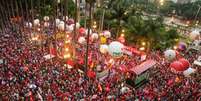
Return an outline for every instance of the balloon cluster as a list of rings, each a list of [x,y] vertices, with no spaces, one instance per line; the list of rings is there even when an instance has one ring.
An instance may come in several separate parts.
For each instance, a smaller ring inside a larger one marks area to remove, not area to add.
[[[180,59],[171,63],[170,66],[172,68],[177,71],[182,72],[188,69],[190,65],[189,61],[183,58]]]
[[[170,50],[166,50],[164,53],[166,59],[168,60],[172,60],[176,58],[176,51],[174,50],[168,49]]]
[[[78,40],[79,43],[82,44],[86,43],[86,40],[82,40],[86,37],[87,37],[88,33],[88,29],[86,29],[82,27],[81,28],[80,27],[78,31],[80,36]],[[90,28],[89,33],[90,37],[90,41],[94,41],[98,40],[99,36],[97,33],[93,33],[93,32]],[[79,26],[80,26],[78,23],[77,29],[78,27]],[[83,41],[80,41],[81,40]]]
[[[122,50],[124,46],[123,44],[117,41],[114,41],[110,43],[109,46],[108,51],[111,56],[115,57],[119,57],[123,55],[123,51]]]
[[[107,53],[109,48],[108,45],[104,44],[102,45],[100,45],[100,52],[104,54]]]
[[[103,34],[106,38],[110,38],[111,36],[111,32],[106,30],[107,31],[103,31]]]
[[[182,72],[188,69],[190,65],[189,61],[183,58],[181,58],[177,60],[175,60],[178,55],[176,51],[174,50],[168,49],[170,50],[166,50],[164,53],[166,59],[170,61],[173,60],[174,60],[170,65],[171,68],[179,72]]]

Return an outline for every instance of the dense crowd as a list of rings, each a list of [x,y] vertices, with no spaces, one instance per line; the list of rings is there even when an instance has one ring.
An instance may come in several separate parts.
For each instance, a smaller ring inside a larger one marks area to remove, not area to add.
[[[4,32],[0,33],[0,56],[4,61],[0,65],[0,98],[2,101],[17,100],[26,100],[30,101],[45,100],[50,101],[55,100],[68,101],[83,100],[81,101],[96,100],[101,101],[110,99],[119,101],[126,100],[130,101],[137,100],[158,100],[167,101],[171,100],[194,101],[199,101],[201,96],[201,80],[200,76],[201,72],[201,68],[194,66],[197,70],[195,74],[190,77],[185,77],[180,73],[175,73],[171,71],[169,67],[169,63],[165,61],[160,53],[154,53],[148,57],[157,60],[158,62],[157,66],[156,66],[149,71],[150,75],[149,82],[137,89],[129,86],[122,80],[122,73],[117,73],[112,76],[108,77],[102,81],[96,78],[90,79],[85,78],[85,75],[76,68],[69,69],[64,64],[61,59],[57,58],[53,58],[52,60],[46,60],[42,57],[49,53],[49,46],[36,46],[28,40],[28,36],[26,32],[14,31],[10,28],[6,28]],[[103,69],[108,67],[104,63],[110,60],[109,55],[101,55],[97,53],[92,59],[96,60],[94,67],[99,66],[103,68]],[[131,67],[138,64],[138,58],[126,56],[122,60],[118,60],[119,64],[115,63],[112,68],[114,68],[120,64],[124,64]],[[189,54],[185,53],[185,57],[191,62],[196,59],[201,53],[200,52]],[[123,87],[128,87],[128,91],[124,92],[121,91]],[[95,51],[93,52],[97,52],[99,50],[94,47]],[[76,50],[82,53],[84,53],[83,50]],[[80,54],[79,58],[83,57],[84,54]],[[93,53],[92,51],[89,53]]]

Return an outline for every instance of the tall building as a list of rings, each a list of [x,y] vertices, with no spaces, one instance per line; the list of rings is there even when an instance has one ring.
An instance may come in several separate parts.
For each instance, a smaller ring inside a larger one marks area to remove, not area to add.
[[[192,0],[176,0],[177,3],[183,4],[192,2]]]
[[[178,3],[183,4],[197,1],[199,0],[163,0],[166,1],[173,1],[174,3]],[[161,0],[159,0],[147,0],[150,2],[157,2]]]

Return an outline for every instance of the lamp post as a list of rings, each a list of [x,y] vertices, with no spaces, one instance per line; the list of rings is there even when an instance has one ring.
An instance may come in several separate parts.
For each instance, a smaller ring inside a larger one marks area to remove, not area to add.
[[[159,0],[158,3],[158,7],[157,14],[160,15],[160,10],[162,5],[163,7],[164,3],[164,0]]]
[[[85,67],[84,72],[85,70],[85,75],[87,78],[88,64],[88,57],[89,43],[89,39],[91,26],[92,24],[91,25],[92,21],[92,8],[93,4],[97,1],[95,0],[86,0],[86,3],[88,3],[90,7],[89,10],[89,23],[87,27],[88,27],[87,38],[87,44],[86,48],[85,61]]]
[[[196,25],[197,27],[197,23],[198,24],[196,20],[197,20],[198,15],[201,9],[201,5],[198,5],[199,7],[195,17]]]

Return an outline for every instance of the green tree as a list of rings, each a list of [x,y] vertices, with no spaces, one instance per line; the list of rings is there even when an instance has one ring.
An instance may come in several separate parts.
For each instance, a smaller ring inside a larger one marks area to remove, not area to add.
[[[115,33],[118,34],[115,36],[118,36],[123,25],[123,23],[124,25],[126,21],[129,16],[128,13],[134,8],[132,8],[134,3],[133,0],[110,0],[108,4],[108,10],[106,11],[105,18],[106,19],[105,22],[106,27],[108,25],[111,27],[116,29]]]
[[[172,29],[168,31],[166,31],[165,26],[162,24],[163,20],[161,17],[153,18],[154,17],[141,16],[137,15],[139,16],[132,16],[128,18],[127,26],[126,24],[125,27],[126,31],[127,29],[126,38],[128,42],[128,43],[133,44],[139,45],[143,41],[145,41],[147,44],[147,49],[153,48],[156,49],[164,49],[171,46],[175,44],[175,40],[179,38],[180,37],[176,30]]]

